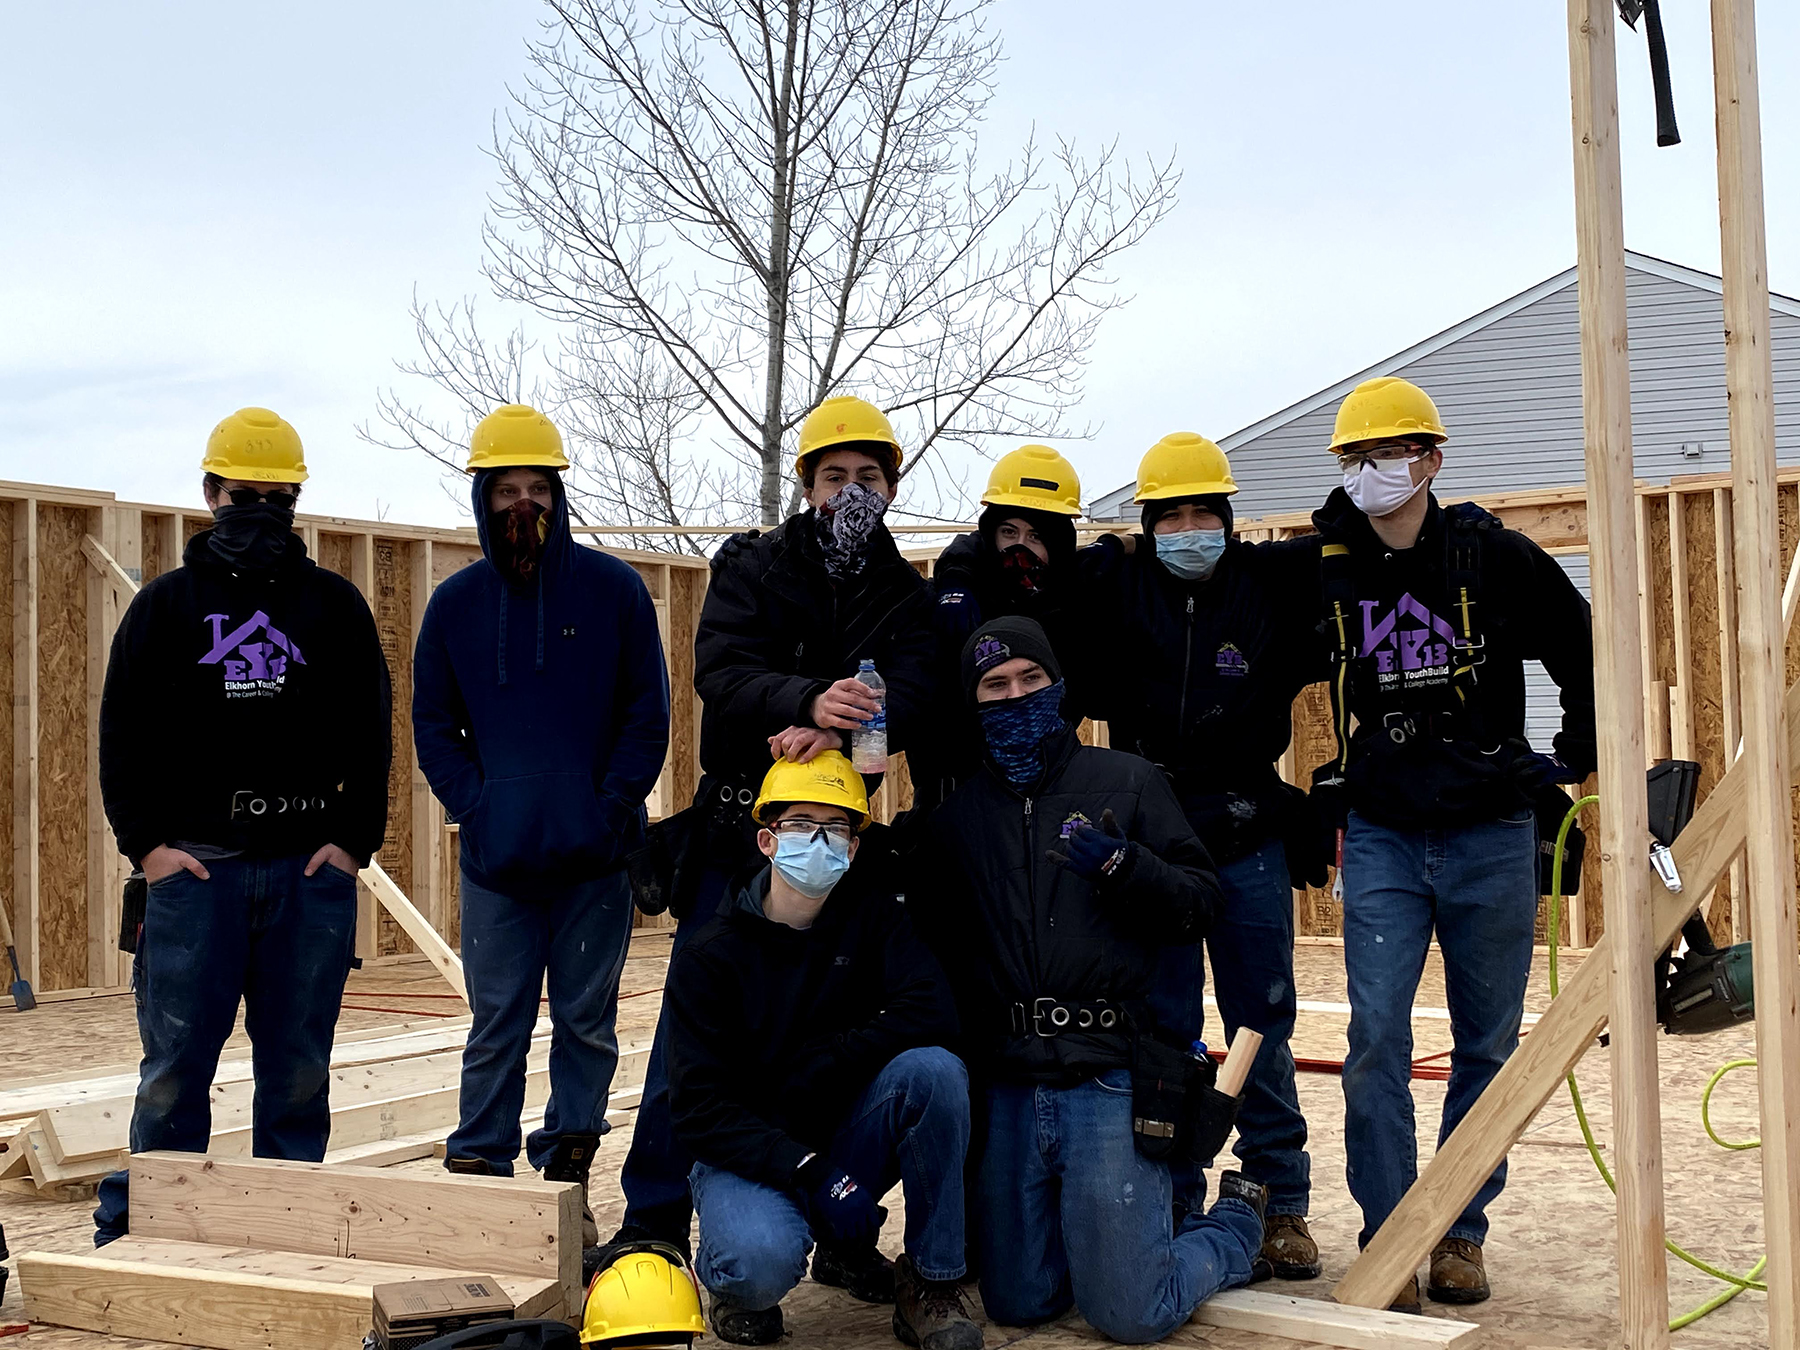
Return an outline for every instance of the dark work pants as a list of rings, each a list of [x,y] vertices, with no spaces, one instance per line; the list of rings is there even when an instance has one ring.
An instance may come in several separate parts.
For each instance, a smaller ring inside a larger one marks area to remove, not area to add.
[[[269,859],[236,858],[207,861],[210,881],[181,870],[151,886],[133,971],[143,1057],[130,1131],[131,1151],[206,1152],[211,1132],[211,1088],[221,1052],[243,1003],[254,1071],[253,1152],[258,1157],[317,1162],[324,1157],[329,1134],[329,1062],[334,1029],[355,947],[356,878],[327,864],[305,878],[306,855]],[[128,1173],[120,1170],[102,1181],[95,1218],[97,1247],[128,1232]]]

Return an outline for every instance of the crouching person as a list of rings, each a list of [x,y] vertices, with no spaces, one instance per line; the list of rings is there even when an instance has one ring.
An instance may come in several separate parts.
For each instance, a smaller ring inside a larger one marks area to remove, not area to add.
[[[1161,771],[1135,755],[1082,745],[1061,714],[1061,669],[1041,627],[1028,618],[1004,618],[978,628],[962,652],[962,679],[981,722],[985,764],[935,812],[909,906],[949,973],[960,1010],[965,1049],[985,1100],[988,1129],[976,1187],[981,1294],[989,1319],[1017,1327],[1058,1318],[1073,1305],[1100,1332],[1128,1344],[1159,1341],[1216,1291],[1249,1283],[1263,1237],[1264,1188],[1233,1172],[1219,1177],[1214,1209],[1173,1220],[1172,1183],[1161,1132],[1140,1144],[1134,1125],[1133,1059],[1201,1074],[1184,1050],[1155,1041],[1149,1002],[1162,948],[1202,938],[1221,903],[1218,878]]]
[[[665,992],[672,1117],[678,1140],[698,1159],[689,1179],[701,1230],[696,1271],[710,1293],[714,1334],[734,1345],[770,1345],[784,1334],[781,1300],[803,1277],[812,1248],[812,1277],[870,1303],[895,1303],[893,1331],[905,1343],[928,1350],[979,1350],[983,1338],[962,1304],[957,1282],[964,1273],[963,1163],[969,1136],[967,1077],[962,1062],[943,1047],[957,1032],[954,1005],[942,970],[911,930],[878,842],[857,837],[870,821],[865,785],[842,754],[828,749],[803,765],[779,759],[768,772],[753,810],[759,851],[768,859],[673,959]],[[892,1266],[875,1248],[885,1213],[878,1202],[899,1181],[906,1195],[905,1254]]]

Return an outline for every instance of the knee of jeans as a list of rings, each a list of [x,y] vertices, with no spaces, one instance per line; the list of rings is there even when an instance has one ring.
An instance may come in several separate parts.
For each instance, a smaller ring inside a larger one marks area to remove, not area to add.
[[[710,1293],[752,1310],[772,1308],[800,1283],[806,1268],[806,1243],[769,1233],[766,1240],[724,1249],[706,1243],[701,1265],[705,1283]]]
[[[1125,1344],[1150,1344],[1161,1340],[1168,1335],[1185,1319],[1165,1313],[1156,1316],[1156,1309],[1140,1304],[1082,1310],[1084,1316],[1094,1328],[1112,1340]]]
[[[1072,1299],[1065,1290],[1053,1290],[1046,1296],[1033,1296],[1032,1292],[1020,1287],[1009,1287],[992,1279],[990,1275],[984,1274],[978,1282],[983,1308],[989,1321],[1004,1326],[1024,1327],[1037,1325],[1062,1316],[1072,1306]]]
[[[909,1102],[924,1104],[946,1101],[961,1105],[966,1112],[968,1099],[968,1077],[966,1067],[956,1055],[940,1047],[923,1047],[904,1051],[891,1062],[890,1069],[900,1074],[903,1088]]]

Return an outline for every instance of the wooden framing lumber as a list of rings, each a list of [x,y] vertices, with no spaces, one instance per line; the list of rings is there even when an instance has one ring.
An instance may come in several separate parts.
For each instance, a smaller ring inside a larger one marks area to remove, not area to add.
[[[1649,579],[1637,573],[1648,534],[1634,486],[1624,238],[1612,0],[1568,0],[1568,28],[1571,80],[1581,361],[1598,734],[1601,878],[1612,968],[1612,1064],[1620,1318],[1625,1350],[1658,1350],[1669,1342],[1654,983],[1651,961],[1652,881],[1645,862],[1649,807],[1642,787],[1645,762],[1645,677]]]
[[[1237,1289],[1213,1295],[1198,1306],[1189,1321],[1197,1324],[1287,1338],[1298,1342],[1360,1350],[1441,1350],[1474,1346],[1485,1334],[1484,1328],[1474,1323],[1335,1304],[1326,1301],[1248,1289]]]
[[[359,875],[361,880],[376,900],[396,921],[419,948],[441,972],[457,994],[467,1003],[468,997],[462,962],[437,931],[400,890],[378,862],[372,861]],[[415,857],[415,869],[420,862]]]
[[[151,1152],[131,1157],[132,1232],[135,1236],[468,1270],[500,1276],[519,1275],[558,1280],[571,1309],[579,1301],[581,1245],[580,1188],[573,1184],[453,1175],[411,1176],[370,1168]]]
[[[1607,1024],[1615,933],[1604,934],[1546,1011],[1332,1292],[1338,1302],[1385,1309],[1415,1273],[1422,1261]],[[1652,943],[1640,952],[1639,961],[1648,968],[1655,951],[1673,940],[1700,897],[1715,883],[1744,845],[1747,776],[1733,764],[1671,848],[1685,888],[1678,896],[1656,885]],[[1800,749],[1800,681],[1786,692],[1785,713],[1790,767]]]
[[[37,845],[39,826],[39,764],[38,741],[39,686],[37,653],[39,644],[37,514],[35,498],[13,502],[12,578],[13,582],[13,739],[12,828],[13,853],[12,920],[16,951],[24,977],[35,986],[41,985],[39,909],[40,905],[40,869]]]
[[[232,1350],[335,1350],[359,1344],[372,1321],[374,1285],[488,1272],[219,1247],[145,1239],[133,1234],[110,1245],[104,1256],[78,1256],[26,1253],[18,1261],[27,1314],[32,1320],[131,1337]],[[494,1276],[524,1317],[561,1315],[563,1293],[554,1279]]]
[[[1782,1346],[1800,1344],[1800,1115],[1800,965],[1795,958],[1797,936],[1789,752],[1780,724],[1786,641],[1774,574],[1780,559],[1766,236],[1754,0],[1712,0],[1712,18],[1727,400],[1731,453],[1739,608],[1737,634],[1747,807],[1746,886],[1757,989],[1757,1037],[1760,1083],[1763,1192],[1770,1344]]]

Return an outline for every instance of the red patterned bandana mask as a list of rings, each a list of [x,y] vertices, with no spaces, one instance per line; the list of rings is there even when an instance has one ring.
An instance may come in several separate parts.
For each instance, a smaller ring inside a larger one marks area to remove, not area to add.
[[[494,565],[508,578],[522,584],[531,583],[538,575],[549,534],[549,514],[541,504],[525,498],[503,510],[492,512],[489,518],[489,539]]]

